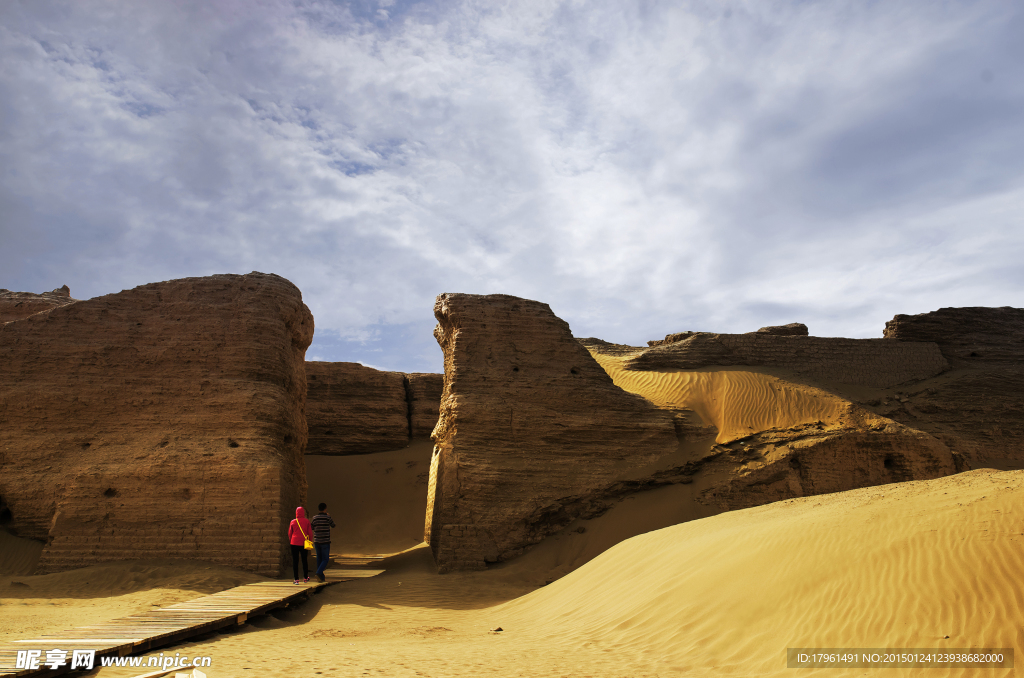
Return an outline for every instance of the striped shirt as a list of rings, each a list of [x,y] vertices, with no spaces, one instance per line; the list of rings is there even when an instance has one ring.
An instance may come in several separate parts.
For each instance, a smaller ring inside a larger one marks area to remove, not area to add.
[[[337,526],[329,514],[323,513],[318,513],[312,517],[311,522],[314,536],[313,543],[330,543],[331,539],[330,529]]]

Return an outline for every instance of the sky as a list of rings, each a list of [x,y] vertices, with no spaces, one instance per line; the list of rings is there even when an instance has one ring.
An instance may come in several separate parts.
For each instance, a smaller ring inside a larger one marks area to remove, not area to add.
[[[316,333],[306,359],[359,362],[383,369],[441,372],[443,357],[432,335],[434,297],[443,292],[504,293],[546,302],[580,336],[636,345],[678,331],[747,332],[766,325],[804,322],[816,336],[878,337],[891,316],[953,306],[1024,306],[1024,5],[1015,2],[869,1],[444,0],[230,0],[94,1],[0,0],[0,288],[41,293],[68,284],[75,298],[85,299],[156,281],[221,273],[274,272],[296,283],[315,317]]]

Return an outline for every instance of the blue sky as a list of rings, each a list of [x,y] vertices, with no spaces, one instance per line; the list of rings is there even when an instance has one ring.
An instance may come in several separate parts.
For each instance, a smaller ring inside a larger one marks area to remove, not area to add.
[[[159,280],[253,270],[282,274],[300,287],[318,325],[309,359],[358,361],[390,370],[441,371],[441,354],[431,334],[433,298],[441,292],[506,293],[548,302],[578,335],[636,344],[682,330],[741,332],[799,320],[820,336],[879,337],[887,318],[949,306],[1024,306],[1024,8],[1008,2],[581,2],[248,1],[62,2],[7,0],[0,4],[0,288],[39,292],[68,284],[76,298],[88,298]]]

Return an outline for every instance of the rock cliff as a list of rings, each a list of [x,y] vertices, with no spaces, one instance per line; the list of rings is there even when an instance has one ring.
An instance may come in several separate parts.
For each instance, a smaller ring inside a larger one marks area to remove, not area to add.
[[[437,422],[443,377],[439,374],[409,374],[381,371],[356,363],[311,361],[306,364],[308,385],[306,411],[309,429],[309,441],[306,453],[310,455],[337,455],[364,454],[394,450],[408,446],[413,439],[427,439]]]
[[[45,543],[38,570],[55,571],[114,559],[162,557],[203,559],[277,576],[286,551],[285,531],[295,509],[305,498],[304,446],[306,442],[304,353],[313,335],[313,320],[296,287],[279,276],[255,273],[244,275],[219,275],[158,283],[63,306],[0,326],[0,491],[8,530]]]
[[[410,422],[411,438],[429,438],[438,421],[440,401],[443,389],[443,375],[430,373],[411,373],[405,375]]]
[[[23,319],[36,313],[78,301],[70,297],[70,290],[66,285],[49,292],[38,294],[23,292],[15,292],[0,288],[0,323]]]
[[[639,396],[621,390],[572,335],[567,324],[555,316],[546,304],[505,295],[441,294],[433,307],[438,323],[434,333],[444,353],[445,376],[428,491],[426,535],[440,571],[481,568],[486,562],[507,559],[594,508],[587,498],[597,496],[623,476],[678,448],[672,413],[660,410]]]
[[[952,474],[959,468],[956,455],[937,438],[881,416],[833,392],[801,380],[801,374],[848,384],[892,385],[941,373],[949,367],[934,342],[828,339],[803,336],[798,328],[739,335],[683,332],[649,348],[616,345],[593,339],[574,341],[568,326],[541,303],[503,295],[444,294],[437,297],[435,335],[445,355],[445,377],[429,485],[426,533],[440,571],[479,568],[488,562],[509,558],[576,519],[596,516],[627,494],[670,484],[693,484],[696,500],[713,511],[742,508],[787,498]]]
[[[325,454],[332,455],[363,454],[398,449],[406,446],[410,438],[405,378],[402,373],[380,371],[357,363],[337,362],[308,362],[306,366],[308,385],[306,414],[309,428],[309,442],[306,454]]]
[[[947,360],[956,367],[975,365],[980,362],[997,363],[1018,363],[1024,360],[1024,309],[1005,307],[998,308],[977,307],[943,308],[933,312],[914,315],[899,314],[885,324],[884,337],[904,342],[935,342]]]
[[[928,431],[965,455],[972,467],[992,466],[1003,469],[1024,468],[1024,308],[944,308],[920,315],[898,315],[886,324],[885,336],[900,342],[934,342],[954,369],[938,378],[909,385],[896,393],[888,393],[869,402],[875,411],[913,427]]]
[[[940,441],[928,434],[870,414],[851,404],[844,421],[832,426],[817,424],[757,432],[712,448],[713,455],[707,460],[704,471],[711,474],[720,473],[721,479],[703,493],[702,502],[723,510],[736,510],[790,498],[830,493],[883,484],[936,478],[964,470],[962,460]]]
[[[887,339],[862,339],[828,338],[760,332],[743,334],[684,333],[676,340],[663,342],[646,349],[636,348],[626,368],[637,370],[693,369],[710,365],[725,366],[759,366],[780,367],[797,371],[813,379],[882,388],[935,376],[948,369],[949,365],[936,344],[930,341],[894,341]]]

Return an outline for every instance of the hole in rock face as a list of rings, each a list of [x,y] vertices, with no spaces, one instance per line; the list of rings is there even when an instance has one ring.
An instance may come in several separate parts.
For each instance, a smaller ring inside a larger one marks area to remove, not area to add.
[[[894,460],[892,456],[886,456],[883,461],[884,468],[889,469],[893,468]]]
[[[169,443],[169,441],[165,440],[157,444],[158,447],[162,448],[166,447]]]
[[[88,449],[91,445],[91,443],[85,442],[86,443],[81,443],[80,445],[82,449]]]
[[[237,448],[240,446],[238,442],[234,441],[233,439],[229,439],[228,442],[228,446],[231,448]]]
[[[290,434],[288,434],[284,436],[284,443],[289,444],[293,442],[295,438]]]
[[[575,375],[579,374],[579,370],[576,368],[574,367],[570,369],[570,373],[574,375]]]
[[[315,375],[311,375],[307,377],[309,378],[307,379],[312,380],[316,380],[317,378],[317,376]]]
[[[325,435],[332,435],[335,433],[331,430],[327,430],[326,432],[325,430]]]
[[[109,488],[103,492],[104,496],[108,498],[112,498],[118,495],[118,491],[113,488]]]
[[[979,357],[979,354],[976,352],[971,352],[969,355],[969,357]]]
[[[13,519],[12,513],[8,507],[4,506],[5,507],[0,508],[0,525],[7,525],[11,523]]]
[[[511,370],[514,372],[518,372],[519,370],[520,369],[516,366]]]

